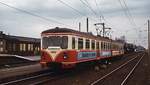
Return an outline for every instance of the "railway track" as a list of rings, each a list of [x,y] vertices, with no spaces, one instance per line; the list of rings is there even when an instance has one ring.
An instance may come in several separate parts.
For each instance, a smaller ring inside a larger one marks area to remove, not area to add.
[[[48,81],[54,80],[60,78],[64,77],[64,75],[65,77],[68,71],[66,72],[67,71],[57,72],[50,71],[52,72],[44,72],[40,74],[27,77],[23,77],[18,79],[5,82],[0,84],[1,85],[40,85]]]
[[[36,80],[40,78],[41,78],[52,75],[54,73],[52,72],[47,72],[49,73],[45,73],[41,74],[28,77],[18,79],[10,81],[3,83],[0,84],[1,85],[22,85],[27,83],[29,83],[27,84],[32,83]],[[34,80],[34,81],[33,82],[33,80]]]
[[[48,72],[43,72],[39,74],[27,77],[22,77],[18,79],[9,81],[8,82],[0,83],[0,85],[39,85],[44,84],[53,80],[59,79],[65,77],[66,75],[70,75],[70,73],[68,72],[64,72],[58,73],[50,71],[46,71]],[[134,59],[133,57],[133,60],[137,58],[136,56]],[[96,84],[92,84],[90,85],[94,85]],[[130,62],[132,60],[131,58]]]
[[[90,85],[113,85],[111,84],[116,85],[125,85],[127,81],[130,77],[140,62],[144,56],[146,54],[142,54],[142,57],[141,54],[139,54],[139,55],[133,58],[121,65],[117,68],[106,74],[100,78],[92,82]]]

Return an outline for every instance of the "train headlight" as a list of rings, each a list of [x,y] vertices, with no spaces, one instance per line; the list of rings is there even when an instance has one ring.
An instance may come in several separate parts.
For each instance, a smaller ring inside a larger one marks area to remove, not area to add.
[[[68,56],[66,52],[64,52],[64,54],[63,58],[66,59],[68,58]]]

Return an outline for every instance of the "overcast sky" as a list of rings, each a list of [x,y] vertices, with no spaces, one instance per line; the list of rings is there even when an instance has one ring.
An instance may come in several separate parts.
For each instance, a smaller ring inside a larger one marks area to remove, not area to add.
[[[4,3],[10,6],[21,9],[39,16],[41,16],[47,19],[47,20],[21,12],[12,8],[5,6],[7,5],[0,4],[0,30],[7,34],[14,35],[22,36],[39,38],[40,37],[40,33],[44,30],[49,29],[56,27],[64,27],[73,29],[78,30],[78,23],[81,22],[81,31],[86,31],[86,17],[89,17],[89,26],[90,31],[96,34],[95,26],[93,24],[97,23],[99,22],[105,22],[107,27],[111,27],[113,32],[112,34],[113,38],[118,37],[125,35],[127,39],[128,42],[130,42],[138,44],[143,44],[146,48],[147,44],[147,36],[146,29],[147,31],[147,26],[146,22],[150,17],[150,9],[149,11],[150,4],[150,0],[121,0],[122,6],[121,5],[119,1],[119,0],[60,0],[67,4],[71,7],[69,7],[57,0],[0,0],[0,2]],[[129,10],[130,19],[128,18],[127,17],[125,11],[128,12],[127,10]],[[101,19],[101,21],[99,17],[101,16],[101,13],[105,18],[105,20]],[[88,5],[84,4],[80,1],[82,1]],[[87,5],[91,7],[91,9],[88,8]],[[71,8],[77,9],[76,10],[76,11],[72,9]],[[125,7],[124,1],[125,1],[126,5]],[[91,11],[92,8],[94,12]],[[50,21],[53,20],[55,21]],[[56,21],[58,22],[53,22]]]

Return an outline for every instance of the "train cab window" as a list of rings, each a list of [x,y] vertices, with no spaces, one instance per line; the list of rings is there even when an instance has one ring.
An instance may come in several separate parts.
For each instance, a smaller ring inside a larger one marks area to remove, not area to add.
[[[60,47],[62,49],[67,49],[68,47],[68,37],[66,36],[50,36],[48,37],[43,37],[42,40],[42,46],[44,49],[48,49],[47,48],[52,46],[53,47]]]
[[[99,42],[96,42],[96,48],[98,51],[99,47]]]
[[[78,49],[83,49],[83,40],[84,39],[80,38],[78,40]]]
[[[86,49],[89,49],[90,47],[90,40],[86,39]]]
[[[92,40],[92,49],[95,49],[95,42],[96,41]]]
[[[75,38],[73,36],[72,41],[72,49],[75,49]]]

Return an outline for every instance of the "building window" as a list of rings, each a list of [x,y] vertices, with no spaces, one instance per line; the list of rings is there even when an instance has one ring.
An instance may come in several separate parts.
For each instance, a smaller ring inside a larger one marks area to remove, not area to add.
[[[23,46],[23,51],[26,51],[26,44],[22,44]]]
[[[38,47],[38,51],[40,51],[40,47]]]
[[[3,45],[3,41],[0,41],[0,45]]]
[[[27,47],[28,47],[28,51],[33,51],[33,44],[28,44]]]
[[[89,49],[90,47],[90,40],[86,39],[86,49]]]
[[[16,51],[16,45],[17,44],[13,43],[13,51]]]
[[[19,47],[20,47],[20,51],[22,51],[22,44],[20,44]]]
[[[75,49],[75,38],[73,36],[72,41],[72,49]]]
[[[78,40],[78,49],[83,49],[83,40],[84,39],[80,38]]]
[[[3,52],[4,51],[2,46],[1,48],[0,46],[0,52]]]
[[[95,42],[96,41],[92,40],[92,49],[95,49]]]
[[[27,46],[28,47],[28,51],[30,51],[31,47],[29,43]]]
[[[33,44],[31,44],[31,51],[33,51]]]

